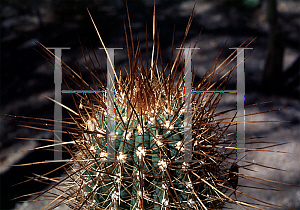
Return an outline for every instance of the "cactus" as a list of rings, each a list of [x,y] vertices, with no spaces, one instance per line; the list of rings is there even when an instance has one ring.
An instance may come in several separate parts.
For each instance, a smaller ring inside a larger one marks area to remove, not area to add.
[[[123,79],[122,71],[116,79],[113,103],[114,107],[114,114],[107,111],[108,106],[107,101],[109,96],[103,93],[87,94],[80,95],[78,109],[70,113],[77,128],[65,128],[70,134],[73,141],[63,144],[72,157],[65,165],[67,176],[60,181],[55,183],[47,192],[51,193],[51,189],[59,189],[60,193],[53,200],[53,194],[48,197],[52,200],[46,208],[53,204],[50,210],[64,203],[74,209],[147,209],[151,210],[170,209],[221,209],[227,203],[236,203],[237,205],[254,207],[255,205],[233,199],[233,194],[242,193],[237,190],[239,178],[243,178],[243,174],[239,173],[240,164],[233,156],[236,151],[234,137],[229,136],[226,132],[229,127],[235,124],[234,120],[235,114],[229,119],[221,116],[230,111],[218,112],[216,110],[223,93],[196,93],[196,91],[214,88],[224,90],[235,67],[229,70],[215,84],[210,81],[226,69],[233,59],[229,59],[232,55],[217,67],[218,56],[211,69],[199,83],[193,86],[193,92],[191,98],[191,122],[186,122],[185,84],[184,65],[181,65],[183,50],[179,50],[176,60],[170,64],[170,73],[166,75],[165,68],[160,72],[157,66],[160,53],[158,48],[155,61],[155,44],[153,48],[150,67],[148,66],[149,58],[143,63],[139,45],[135,50],[133,40],[132,49],[128,48],[128,56],[129,66]],[[86,84],[81,76],[67,71],[68,75],[82,89],[86,89]],[[98,90],[107,91],[102,79],[95,75],[87,63],[87,67],[93,76],[93,81],[99,81]],[[183,47],[193,16],[192,12],[181,47]],[[107,149],[112,145],[107,140],[114,136],[114,144],[112,150]],[[191,147],[191,160],[186,161],[185,156]],[[191,141],[187,142],[186,132],[190,132]],[[113,128],[112,136],[108,136],[107,130]],[[55,56],[40,44],[52,58]],[[115,125],[111,125],[110,117],[114,118]],[[46,175],[36,177],[42,180]],[[132,40],[132,33],[130,29],[130,35]],[[155,43],[155,35],[152,42]],[[127,47],[128,41],[126,34]]]
[[[209,106],[215,101],[211,98],[206,99],[203,93],[197,100],[193,99],[193,114],[194,118],[192,124],[193,135],[192,158],[194,162],[178,162],[184,159],[184,107],[183,95],[184,89],[182,79],[182,75],[175,85],[171,86],[173,82],[170,76],[165,78],[155,76],[151,79],[147,79],[147,75],[133,71],[134,84],[130,85],[131,80],[123,82],[120,77],[115,98],[116,103],[115,110],[116,117],[115,162],[108,161],[107,140],[105,133],[107,126],[107,113],[105,113],[105,106],[94,110],[92,114],[89,110],[91,101],[86,97],[82,102],[81,116],[90,115],[90,119],[85,122],[89,134],[84,133],[77,141],[79,151],[74,159],[73,166],[68,172],[70,177],[74,171],[77,177],[75,181],[81,188],[81,194],[85,195],[88,204],[96,209],[104,209],[108,207],[119,209],[160,209],[164,207],[184,209],[192,209],[196,206],[204,206],[210,208],[220,208],[225,201],[218,198],[221,190],[217,183],[227,184],[226,175],[226,168],[222,161],[211,158],[215,156],[220,160],[224,156],[218,149],[204,146],[211,146],[218,143],[223,139],[226,127],[220,128],[211,115],[216,115]],[[84,168],[78,176],[79,168]],[[91,160],[86,162],[79,162],[86,159]],[[104,101],[95,104],[104,104]],[[167,88],[162,87],[165,83]]]
[[[229,185],[228,172],[228,163],[224,162],[225,156],[224,151],[216,146],[224,142],[228,125],[223,126],[213,118],[219,115],[214,110],[220,99],[222,94],[192,94],[192,121],[188,123],[192,132],[191,142],[185,142],[185,128],[190,128],[184,124],[185,102],[184,69],[183,65],[178,77],[176,76],[182,56],[181,50],[172,66],[171,73],[167,76],[161,73],[154,74],[157,69],[156,63],[152,63],[150,69],[146,69],[141,60],[140,48],[138,47],[129,57],[131,64],[125,79],[120,76],[116,81],[116,87],[114,99],[114,112],[111,117],[107,108],[107,96],[98,93],[93,96],[82,95],[79,111],[80,119],[74,121],[79,125],[78,135],[74,140],[77,152],[73,154],[71,165],[67,172],[73,183],[68,190],[69,195],[66,199],[72,199],[74,209],[83,207],[95,209],[172,209],[221,208],[228,199],[224,192],[224,185]],[[113,151],[114,159],[109,159],[108,148],[109,147],[107,130],[109,126],[108,117],[115,118],[114,146]],[[192,151],[191,156],[193,161],[183,162],[187,145],[191,146]],[[207,88],[211,85],[208,76],[194,90],[201,90]],[[233,69],[232,68],[221,82],[228,80]],[[85,128],[84,132],[80,127],[83,122]]]

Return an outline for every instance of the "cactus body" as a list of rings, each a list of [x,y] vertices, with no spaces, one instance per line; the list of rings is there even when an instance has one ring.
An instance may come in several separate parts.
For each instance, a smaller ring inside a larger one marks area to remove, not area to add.
[[[216,183],[226,183],[222,171],[223,165],[220,161],[209,158],[215,156],[222,157],[221,153],[216,149],[200,146],[217,144],[224,134],[220,131],[227,128],[220,129],[211,116],[212,109],[206,111],[210,103],[204,102],[208,99],[204,94],[192,103],[194,118],[192,124],[192,162],[183,162],[185,149],[184,138],[184,102],[183,97],[184,87],[172,88],[176,97],[172,97],[168,94],[169,90],[162,91],[157,88],[157,82],[150,88],[154,91],[153,104],[147,104],[140,100],[134,111],[129,103],[146,92],[147,88],[132,87],[132,94],[126,98],[122,97],[125,88],[120,87],[117,91],[115,99],[115,126],[116,130],[115,141],[115,159],[109,161],[107,151],[107,136],[105,132],[107,128],[107,113],[101,109],[94,109],[95,117],[85,122],[88,133],[84,133],[81,138],[77,139],[79,147],[79,152],[77,153],[78,161],[74,160],[74,165],[84,168],[76,180],[78,186],[82,186],[80,193],[84,195],[89,206],[98,209],[110,208],[117,209],[193,209],[197,206],[203,206],[211,208],[219,208],[225,201],[218,199],[219,193],[212,188],[221,189]],[[136,79],[136,84],[142,83],[142,79]],[[69,176],[75,170],[69,170]],[[172,98],[170,102],[166,98]],[[146,98],[145,95],[139,98]],[[211,125],[207,125],[210,121]]]

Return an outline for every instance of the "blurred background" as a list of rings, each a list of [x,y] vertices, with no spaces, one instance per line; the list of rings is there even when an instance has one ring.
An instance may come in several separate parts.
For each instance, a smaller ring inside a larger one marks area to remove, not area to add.
[[[194,1],[174,0],[156,0],[156,17],[159,29],[163,60],[166,65],[169,61],[172,48],[172,36],[175,25],[174,48],[180,47],[189,17],[196,1],[194,18],[185,45],[194,44],[201,29],[203,30],[197,45],[200,49],[193,54],[192,63],[195,69],[199,68],[196,79],[200,79],[210,67],[218,54],[220,47],[227,42],[219,60],[223,60],[234,51],[228,48],[238,47],[241,43],[255,39],[249,47],[254,50],[245,50],[246,57],[255,52],[245,61],[245,74],[246,88],[245,105],[270,101],[270,103],[247,108],[246,113],[256,112],[289,107],[289,109],[255,116],[246,117],[246,120],[289,121],[280,123],[246,124],[246,137],[264,137],[271,142],[288,143],[274,149],[294,154],[285,154],[258,152],[249,153],[245,159],[286,170],[285,172],[276,171],[253,166],[253,171],[242,172],[250,175],[300,186],[300,125],[300,84],[299,80],[300,46],[300,0],[198,0]],[[44,145],[41,141],[24,140],[19,138],[53,139],[53,133],[19,126],[28,124],[14,121],[18,120],[30,122],[35,120],[15,118],[8,115],[53,119],[54,104],[41,94],[54,98],[54,67],[35,50],[41,51],[34,41],[42,43],[45,47],[70,47],[71,49],[62,51],[62,60],[75,70],[77,69],[76,58],[84,63],[79,41],[91,52],[93,46],[97,52],[101,64],[106,70],[106,60],[103,52],[96,49],[101,46],[86,9],[90,11],[106,46],[125,49],[115,51],[115,66],[128,65],[123,19],[127,24],[126,3],[122,0],[107,1],[103,0],[92,1],[32,0],[25,1],[17,0],[1,0],[1,63],[0,168],[0,209],[41,209],[45,202],[28,203],[20,203],[24,199],[10,200],[22,195],[43,190],[48,186],[35,182],[31,182],[11,187],[13,185],[37,174],[42,174],[60,165],[58,164],[47,164],[19,167],[10,167],[10,165],[28,163],[53,159],[53,151],[30,151],[16,152]],[[147,0],[128,1],[128,5],[134,40],[141,39],[141,49],[145,50],[145,33],[147,24],[149,47],[151,45],[153,1]],[[300,188],[274,185],[287,191],[278,192],[262,191],[245,188],[244,192],[271,203],[300,210]],[[224,95],[224,99],[220,105],[222,109],[235,106],[236,100],[235,95]],[[64,94],[61,101],[70,107],[74,107],[71,95]],[[236,89],[236,78],[229,84],[228,89]],[[89,72],[82,70],[83,76],[90,82]],[[63,109],[63,117],[68,117],[68,113]],[[55,174],[59,176],[64,171],[59,171]],[[64,136],[64,141],[69,136]]]

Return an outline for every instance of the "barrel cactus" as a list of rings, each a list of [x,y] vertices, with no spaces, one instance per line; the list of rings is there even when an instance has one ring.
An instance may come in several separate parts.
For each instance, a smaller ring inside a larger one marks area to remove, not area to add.
[[[72,166],[68,173],[70,177],[76,176],[75,182],[77,186],[81,186],[80,193],[83,197],[78,200],[78,204],[84,199],[87,205],[97,209],[104,209],[109,207],[113,209],[156,209],[167,208],[192,209],[196,207],[220,208],[228,198],[223,196],[222,185],[228,185],[228,169],[223,161],[225,154],[215,146],[224,141],[224,134],[227,127],[221,127],[213,118],[216,114],[210,106],[219,99],[205,98],[205,93],[193,98],[192,115],[194,116],[191,123],[192,127],[192,161],[184,162],[184,151],[188,149],[185,143],[184,118],[184,94],[183,77],[176,82],[169,76],[165,78],[160,75],[149,78],[141,72],[133,71],[128,81],[123,81],[120,77],[115,97],[115,131],[114,150],[115,159],[108,160],[108,142],[106,132],[108,123],[105,103],[102,96],[94,97],[95,103],[87,97],[82,102],[81,116],[89,116],[90,118],[84,122],[88,133],[83,133],[80,138],[75,139],[78,151],[74,156]],[[93,110],[91,110],[91,103],[93,103]]]
[[[157,66],[158,62],[153,59],[153,52],[151,65],[142,62],[139,45],[136,49],[132,48],[132,54],[128,53],[130,63],[125,76],[115,74],[113,96],[109,99],[108,89],[104,86],[99,88],[96,94],[81,94],[77,114],[73,118],[78,127],[69,131],[73,135],[75,149],[69,149],[72,158],[66,171],[68,176],[55,187],[64,192],[60,198],[74,209],[155,209],[217,209],[222,207],[228,200],[235,201],[225,194],[228,190],[224,186],[232,189],[229,154],[236,152],[223,146],[231,144],[236,140],[226,139],[226,131],[232,122],[221,124],[222,120],[214,120],[217,116],[222,114],[215,111],[223,93],[205,94],[196,91],[209,89],[212,84],[211,79],[226,68],[211,69],[212,75],[207,75],[197,86],[193,86],[188,105],[185,70],[187,62],[183,66],[183,50],[179,50],[176,60],[171,64],[169,74],[165,69],[159,70]],[[223,89],[231,76],[232,68],[219,82],[219,88]],[[84,84],[80,76],[76,84]],[[111,113],[108,106],[110,102],[114,108]],[[187,116],[189,106],[191,111]]]

